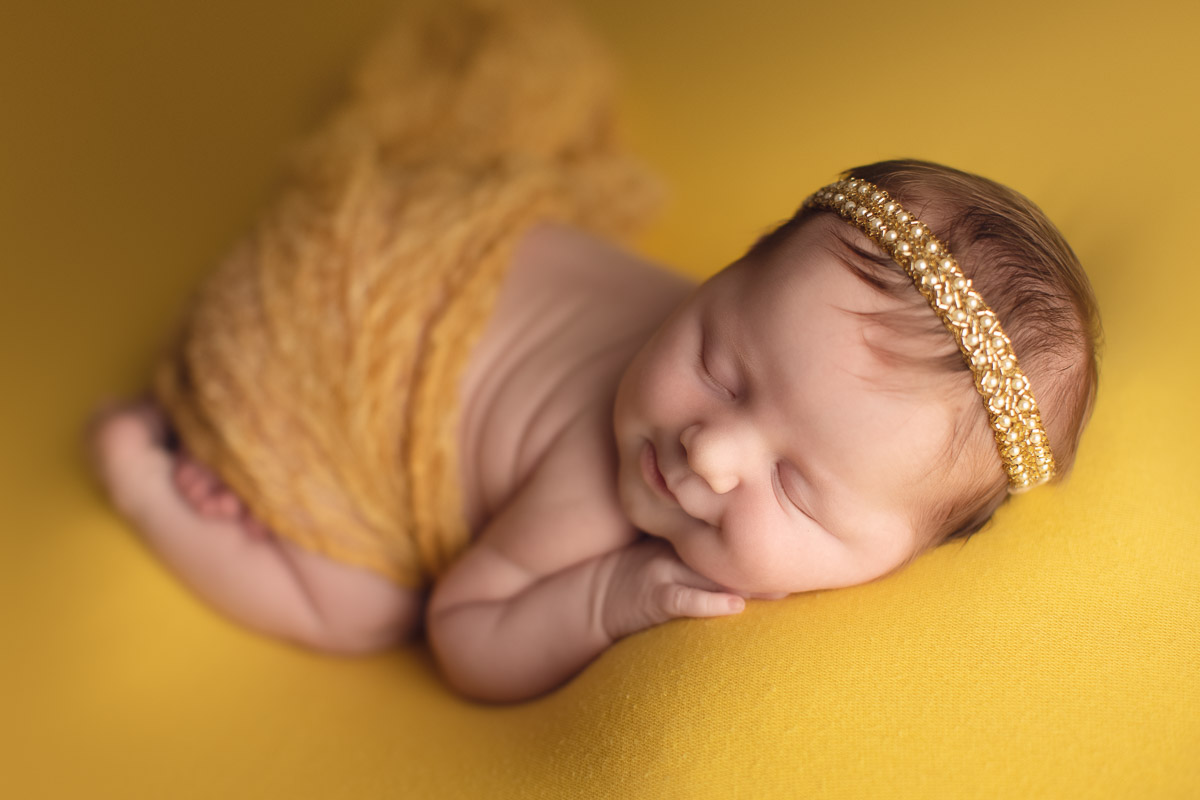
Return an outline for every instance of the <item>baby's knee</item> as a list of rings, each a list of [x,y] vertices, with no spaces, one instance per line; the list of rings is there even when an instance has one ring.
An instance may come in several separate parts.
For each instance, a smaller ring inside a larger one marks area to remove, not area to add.
[[[403,643],[414,636],[422,619],[423,595],[420,591],[399,586],[370,571],[340,563],[301,549],[283,539],[278,542],[292,559],[313,609],[316,621],[310,641],[304,643],[321,651],[347,655],[360,655],[381,651]]]
[[[390,607],[364,607],[356,613],[349,613],[347,609],[318,609],[319,624],[313,639],[305,644],[319,651],[337,655],[356,656],[381,652],[403,644],[412,638],[417,630],[420,618],[419,603],[413,603],[411,608],[401,603]]]

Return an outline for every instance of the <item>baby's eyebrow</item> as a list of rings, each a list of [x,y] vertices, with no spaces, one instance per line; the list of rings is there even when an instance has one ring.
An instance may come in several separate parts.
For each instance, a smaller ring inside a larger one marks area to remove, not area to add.
[[[759,371],[757,355],[747,345],[743,338],[730,332],[730,327],[739,327],[739,325],[722,324],[714,320],[711,312],[702,316],[701,330],[706,343],[719,342],[735,359],[744,376],[755,374]]]

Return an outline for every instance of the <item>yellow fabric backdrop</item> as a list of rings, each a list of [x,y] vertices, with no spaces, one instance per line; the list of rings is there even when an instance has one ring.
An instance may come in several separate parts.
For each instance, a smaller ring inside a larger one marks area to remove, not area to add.
[[[309,655],[241,632],[199,605],[139,548],[87,479],[77,434],[95,398],[138,390],[189,289],[267,199],[281,146],[311,127],[330,105],[348,66],[389,12],[385,1],[26,3],[0,11],[0,525],[1,785],[13,797],[1064,797],[1180,797],[1200,795],[1200,521],[1195,323],[1200,52],[1191,2],[1062,4],[851,3],[589,0],[581,3],[625,65],[630,138],[676,192],[644,251],[701,276],[717,269],[844,166],[905,155],[946,162],[1011,184],[1041,204],[1073,243],[1095,282],[1110,337],[1099,404],[1070,483],[1022,497],[971,543],[944,547],[898,575],[869,586],[754,605],[737,620],[674,623],[624,641],[563,690],[530,704],[497,710],[462,702],[441,687],[424,646],[356,662]]]

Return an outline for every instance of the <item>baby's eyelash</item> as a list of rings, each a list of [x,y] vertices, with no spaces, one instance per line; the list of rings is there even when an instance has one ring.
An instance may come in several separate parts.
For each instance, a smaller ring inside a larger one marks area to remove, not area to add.
[[[701,356],[699,360],[699,367],[708,382],[724,394],[730,399],[734,399],[736,395],[719,381],[708,369]]]
[[[732,399],[736,398],[736,394],[718,380],[707,367],[705,355],[706,350],[705,346],[706,342],[706,338],[702,334],[701,341],[701,346],[697,356],[697,365],[699,370],[708,382]]]
[[[779,463],[776,463],[773,467],[773,480],[778,494],[782,496],[783,501],[791,505],[802,514],[815,522],[815,518],[798,502],[793,499],[784,486]]]

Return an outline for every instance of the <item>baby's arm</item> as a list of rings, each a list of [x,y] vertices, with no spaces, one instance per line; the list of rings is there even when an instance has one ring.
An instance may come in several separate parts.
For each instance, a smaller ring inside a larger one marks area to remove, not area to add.
[[[668,544],[653,540],[639,541],[611,493],[611,462],[595,452],[596,431],[568,431],[506,508],[493,519],[478,541],[438,582],[429,609],[429,638],[447,680],[459,691],[479,699],[504,702],[529,698],[552,689],[574,675],[619,638],[676,617],[717,616],[741,611],[742,598],[726,593],[682,564]]]

